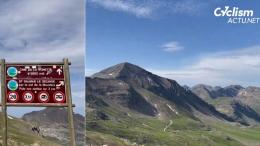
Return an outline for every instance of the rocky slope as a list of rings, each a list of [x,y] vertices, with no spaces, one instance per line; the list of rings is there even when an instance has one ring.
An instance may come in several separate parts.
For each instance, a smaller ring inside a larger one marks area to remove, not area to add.
[[[36,111],[26,114],[22,117],[23,120],[33,124],[34,125],[35,125],[40,128],[40,133],[46,138],[54,140],[63,145],[68,145],[68,139],[69,141],[68,134],[68,125],[67,110],[64,108],[47,108],[45,109],[40,111]],[[85,118],[79,114],[75,114],[74,117],[74,123],[76,131],[77,145],[80,146],[84,146],[85,138]]]
[[[8,145],[13,146],[61,146],[61,145],[54,141],[46,138],[31,129],[34,127],[32,124],[26,122],[21,119],[10,116],[8,116]],[[2,118],[0,118],[0,127],[2,130]],[[1,134],[0,143],[1,143],[0,145],[2,145],[2,136]]]
[[[260,113],[260,87],[255,87],[251,86],[246,88],[242,90],[241,89],[237,96],[237,99],[243,103],[247,104],[248,105],[254,109],[259,115]]]

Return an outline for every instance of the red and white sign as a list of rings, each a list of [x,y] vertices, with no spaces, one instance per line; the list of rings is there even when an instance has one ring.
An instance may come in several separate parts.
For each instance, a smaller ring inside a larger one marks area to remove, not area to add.
[[[54,95],[54,100],[59,103],[61,103],[65,101],[65,95],[61,92],[55,92]]]
[[[40,94],[39,92],[38,98],[40,102],[44,102],[45,103],[49,101],[50,99],[50,97],[48,93],[46,92],[41,92]]]
[[[17,101],[18,101],[19,97],[18,93],[16,92],[11,92],[13,91],[9,92],[7,96],[8,96],[8,101],[14,103]]]
[[[65,89],[65,85],[64,66],[62,65],[32,65],[28,64],[24,65],[12,65],[6,64],[6,85],[7,103],[12,104],[40,104],[67,104]]]
[[[27,92],[24,92],[23,96],[23,100],[26,102],[30,103],[33,102],[34,98],[34,94],[30,91],[25,91]]]

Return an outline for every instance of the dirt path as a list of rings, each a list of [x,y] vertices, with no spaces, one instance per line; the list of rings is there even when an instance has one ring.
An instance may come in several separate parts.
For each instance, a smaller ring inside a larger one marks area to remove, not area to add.
[[[166,131],[173,123],[173,121],[171,119],[170,122],[168,125],[167,124],[163,131],[166,132]]]

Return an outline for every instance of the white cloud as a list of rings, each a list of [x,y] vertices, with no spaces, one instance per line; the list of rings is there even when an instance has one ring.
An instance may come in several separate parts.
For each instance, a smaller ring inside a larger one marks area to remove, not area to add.
[[[166,70],[156,70],[152,69],[151,71],[162,76],[173,79],[178,81],[182,84],[194,85],[195,84],[201,83],[213,85],[219,85],[224,86],[232,84],[240,84],[246,86],[251,85],[260,86],[259,73],[260,75],[260,46],[255,46],[241,49],[237,49],[233,51],[225,51],[211,54],[207,54],[202,57],[197,61],[180,69]]]
[[[160,0],[162,1],[154,0],[88,0],[89,4],[93,4],[99,6],[100,6],[108,10],[124,12],[134,15],[137,17],[148,18],[152,18],[155,16],[163,14],[178,14],[178,13],[191,15],[195,15],[199,13],[212,3],[216,1],[214,0],[205,1],[203,0],[189,0],[173,1]]]
[[[177,13],[181,13],[193,15],[199,14],[201,10],[202,10],[207,7],[210,3],[212,1],[207,1],[207,2],[199,0],[183,0],[179,1],[175,1],[177,2],[170,6],[169,9],[171,9],[172,12]]]
[[[150,17],[152,13],[153,9],[151,6],[147,6],[139,4],[133,1],[119,0],[89,0],[89,2],[94,3],[103,7],[110,10],[117,11],[121,11],[129,13],[134,15],[138,17]]]
[[[72,63],[71,69],[72,79],[72,85],[74,101],[77,105],[75,110],[80,111],[76,108],[84,106],[82,99],[85,95],[79,91],[84,91],[85,84],[84,79],[85,70],[84,69],[84,52],[85,48],[84,41],[84,17],[84,0],[12,0],[4,1],[0,0],[0,58],[4,58],[9,62],[23,61],[21,62],[34,61],[46,62],[55,61],[61,61],[65,57],[69,58]],[[85,112],[82,109],[81,113]]]
[[[7,1],[0,1],[0,19],[1,17],[0,26],[0,51],[1,57],[3,57],[10,61],[33,61],[61,59],[64,57],[69,57],[73,62],[84,64],[83,60],[84,46],[84,2],[81,0],[46,0],[42,1],[28,0],[11,0]]]
[[[181,43],[174,41],[170,42],[169,42],[162,45],[163,50],[167,52],[176,52],[184,49],[184,47],[179,44]]]

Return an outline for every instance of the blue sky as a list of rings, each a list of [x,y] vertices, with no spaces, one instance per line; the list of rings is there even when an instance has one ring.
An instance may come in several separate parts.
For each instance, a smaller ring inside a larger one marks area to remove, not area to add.
[[[260,2],[256,0],[245,1],[239,0],[161,0],[163,1],[153,0],[88,0],[87,7],[87,24],[87,33],[86,70],[86,74],[88,75],[115,64],[123,62],[128,62],[136,64],[156,74],[169,78],[177,80],[180,84],[186,84],[190,86],[201,83],[224,86],[232,84],[239,84],[245,86],[260,86],[259,73],[260,75],[260,43],[259,39],[260,33],[260,24],[226,24],[227,18],[221,18],[213,16],[214,8],[228,6],[232,7],[235,6],[244,9],[253,9],[255,17],[260,17]]]
[[[38,61],[43,62],[62,61],[63,57],[68,57],[72,63],[70,70],[71,72],[71,82],[73,98],[73,102],[76,106],[75,111],[84,115],[85,107],[85,95],[84,91],[85,87],[84,74],[85,76],[84,64],[85,44],[84,36],[85,28],[84,21],[85,17],[84,2],[83,0],[19,0],[0,0],[0,58],[5,58],[7,62],[29,62]],[[8,108],[8,113],[12,115],[19,116],[23,115],[23,114],[40,108]]]

